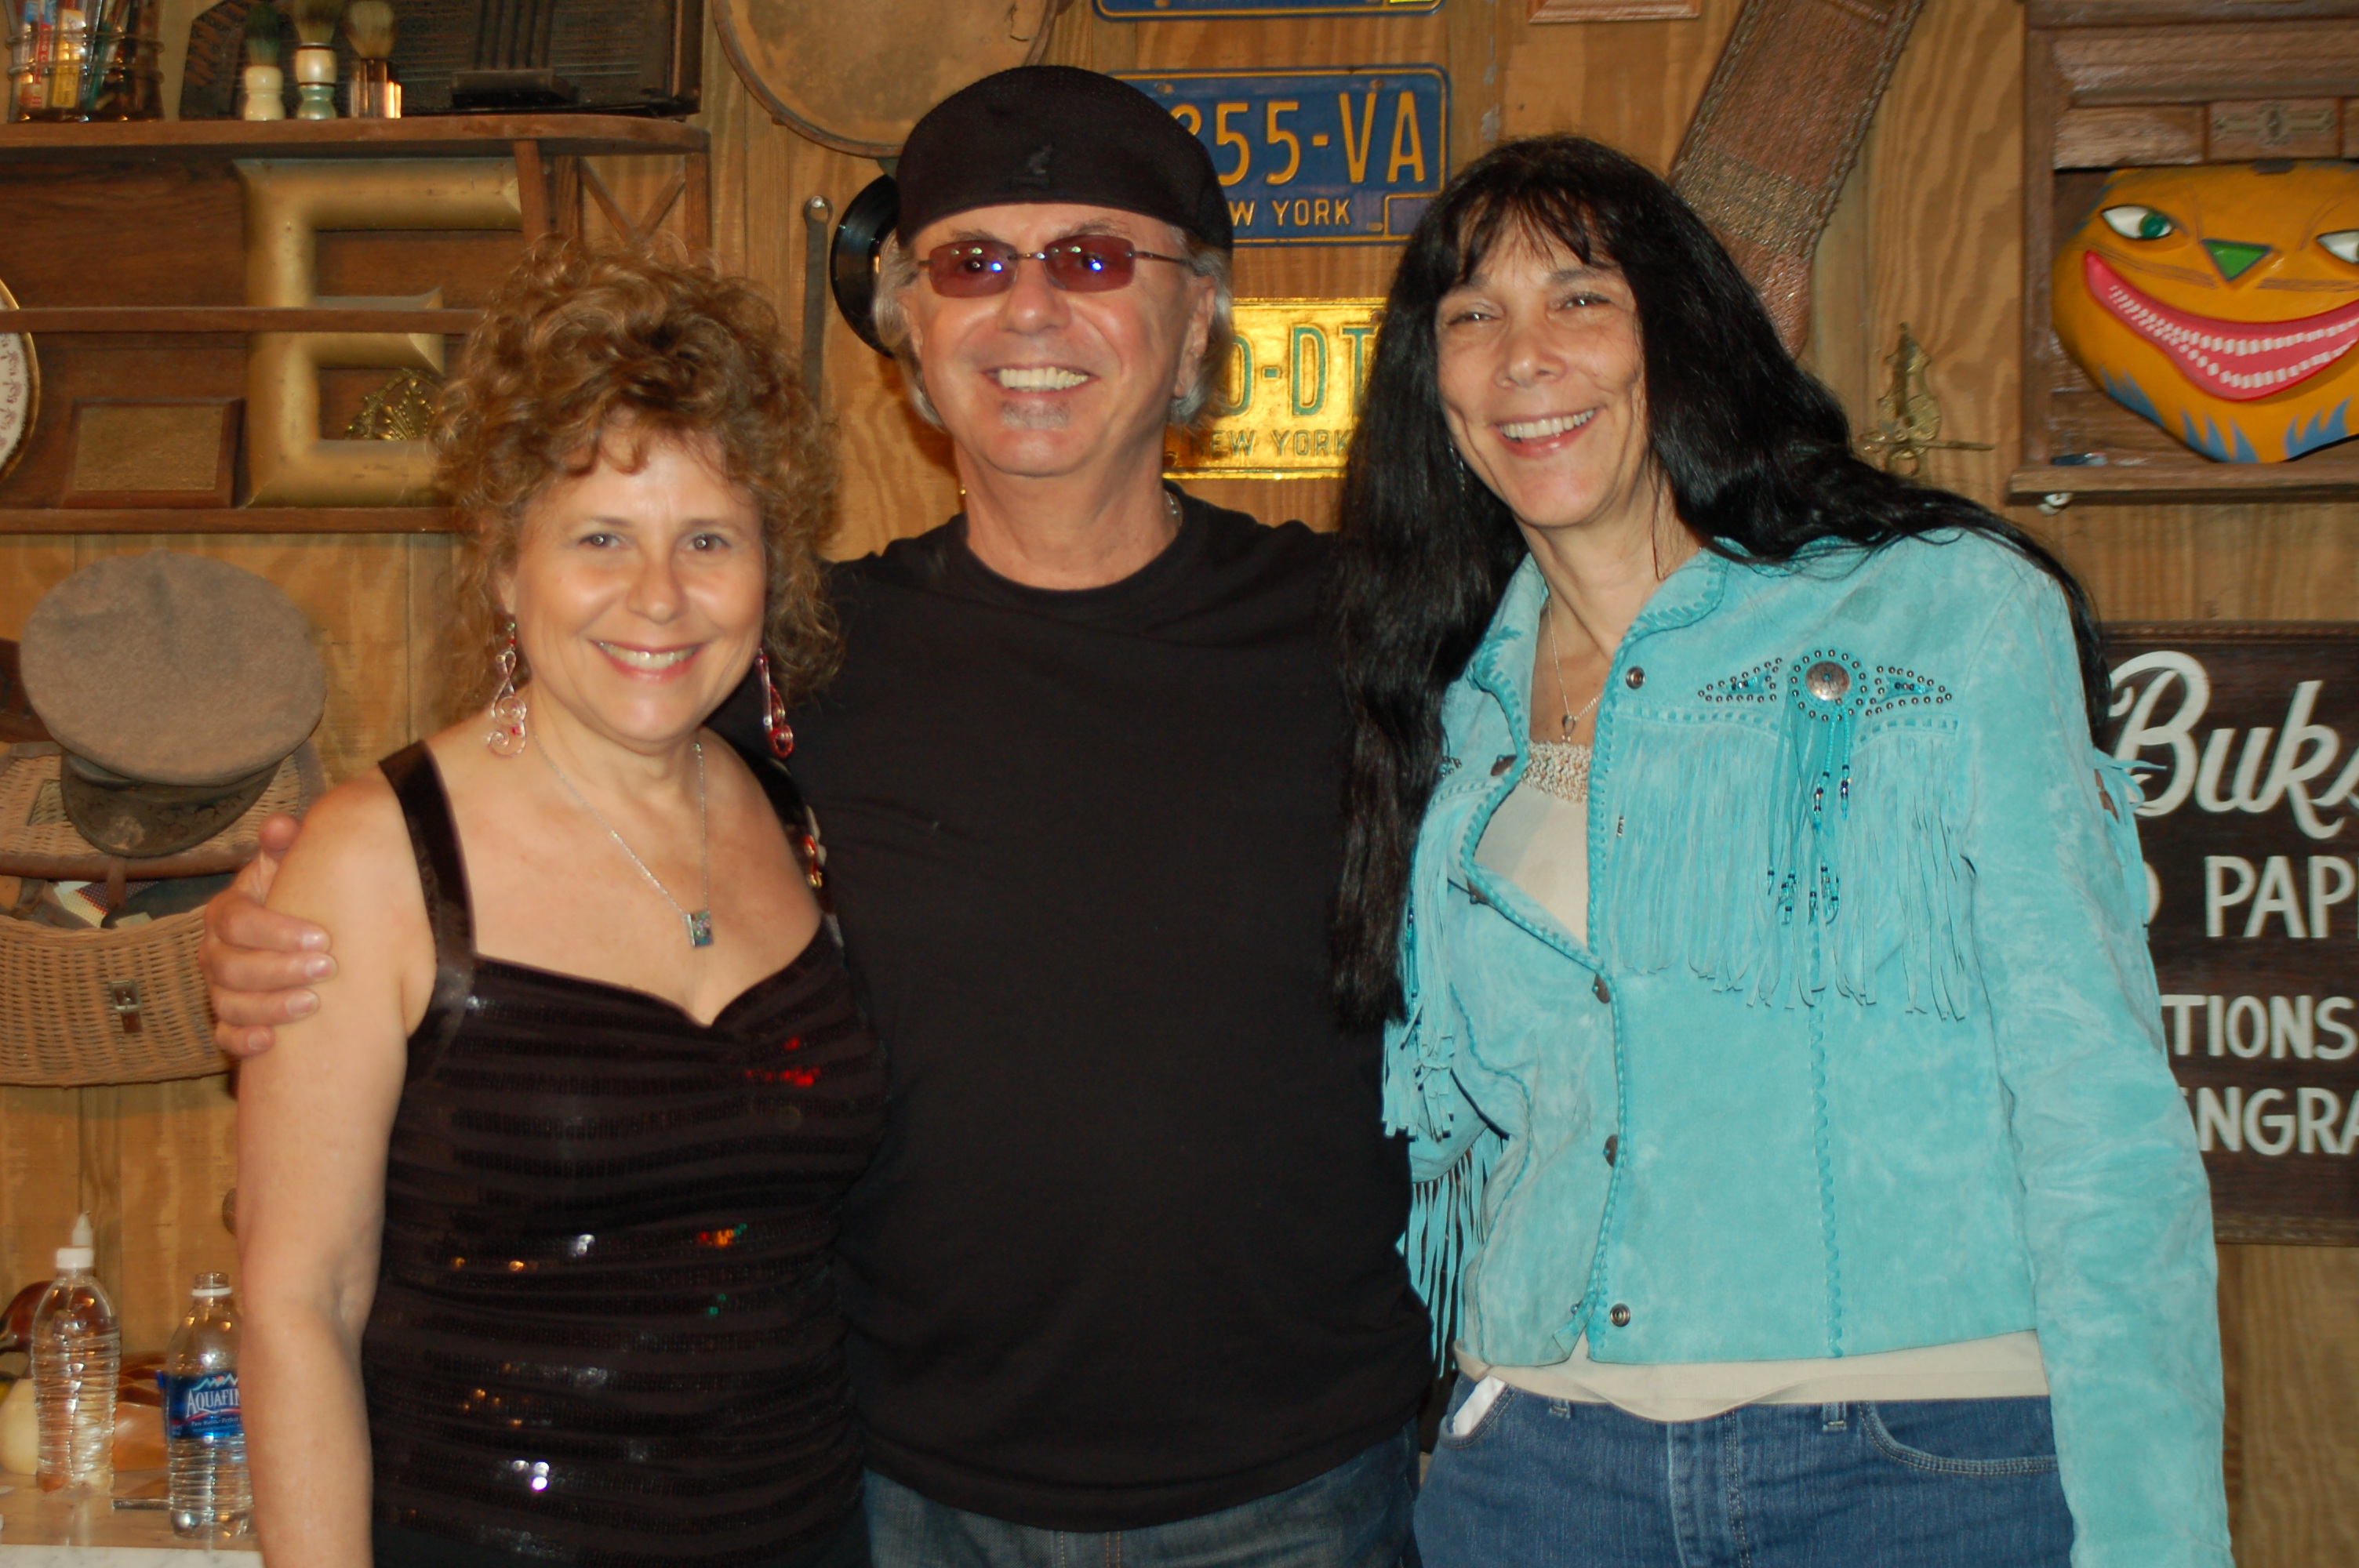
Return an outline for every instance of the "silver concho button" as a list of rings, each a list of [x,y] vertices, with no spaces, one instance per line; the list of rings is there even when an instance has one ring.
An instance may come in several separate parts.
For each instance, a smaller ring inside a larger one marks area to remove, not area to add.
[[[1822,661],[1810,665],[1805,674],[1805,686],[1813,697],[1829,702],[1839,700],[1847,693],[1851,681],[1848,672],[1842,665],[1832,661]]]

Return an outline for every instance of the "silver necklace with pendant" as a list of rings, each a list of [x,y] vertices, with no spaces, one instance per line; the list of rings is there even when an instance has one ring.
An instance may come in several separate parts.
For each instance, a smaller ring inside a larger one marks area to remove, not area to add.
[[[1603,688],[1577,713],[1571,708],[1563,677],[1550,604],[1543,600],[1542,625],[1559,697],[1561,738],[1554,741],[1535,741],[1525,781],[1546,793],[1572,803],[1586,803],[1593,752],[1591,745],[1574,743],[1570,738],[1577,726],[1602,700]]]
[[[684,910],[622,837],[558,768],[545,744],[538,749],[560,784],[603,829],[647,881],[680,918],[691,947],[711,946],[713,937],[710,902],[710,866],[705,775],[701,743],[692,743],[697,764],[701,889],[700,907],[693,911]]]

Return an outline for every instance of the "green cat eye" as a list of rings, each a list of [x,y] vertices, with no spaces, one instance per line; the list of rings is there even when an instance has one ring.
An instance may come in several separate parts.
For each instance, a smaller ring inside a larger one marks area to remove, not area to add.
[[[2125,204],[2104,209],[2100,216],[2115,233],[2125,238],[2152,241],[2172,234],[2176,227],[2169,219],[2151,208],[2134,204]]]

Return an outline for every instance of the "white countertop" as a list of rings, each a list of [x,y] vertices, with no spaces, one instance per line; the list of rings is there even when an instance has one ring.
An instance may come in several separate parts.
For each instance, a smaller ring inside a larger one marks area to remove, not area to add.
[[[109,1498],[40,1493],[33,1477],[0,1471],[0,1568],[259,1568],[258,1549],[252,1537],[214,1539],[176,1536],[163,1509],[114,1509]],[[124,1472],[115,1478],[117,1495],[161,1494],[162,1471]]]

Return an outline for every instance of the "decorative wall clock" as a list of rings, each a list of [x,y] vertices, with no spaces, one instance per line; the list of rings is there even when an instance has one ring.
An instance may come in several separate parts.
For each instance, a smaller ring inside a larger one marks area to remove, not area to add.
[[[29,440],[38,412],[39,386],[38,365],[31,337],[25,334],[0,333],[0,480],[5,480],[22,455]],[[4,283],[0,281],[0,308],[16,308],[17,304]]]

